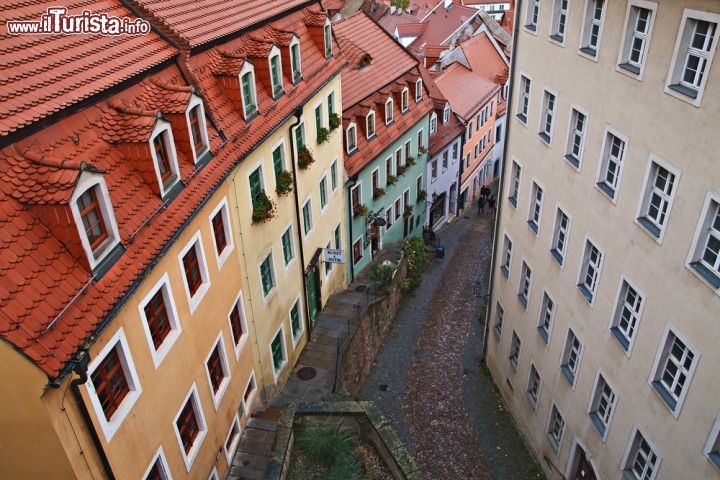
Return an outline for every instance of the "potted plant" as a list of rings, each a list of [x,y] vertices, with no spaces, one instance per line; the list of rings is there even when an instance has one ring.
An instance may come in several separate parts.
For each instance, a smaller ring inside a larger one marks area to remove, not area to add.
[[[380,187],[375,187],[373,191],[373,198],[378,198],[384,195],[385,195],[386,192],[384,188]]]
[[[407,164],[403,164],[398,167],[397,170],[398,175],[401,176],[405,174],[408,169],[409,168]]]
[[[389,185],[393,185],[397,183],[398,179],[396,176],[392,175],[389,175],[387,179],[387,184]]]
[[[339,127],[341,122],[340,119],[339,115],[336,113],[331,113],[329,117],[329,122],[330,130],[333,131]]]
[[[416,164],[416,158],[413,156],[408,156],[406,160],[406,164],[412,166]]]
[[[428,151],[427,147],[421,146],[418,148],[418,152],[421,154],[426,154]]]
[[[427,194],[426,190],[421,190],[417,192],[417,201],[422,201],[426,200],[427,196]]]
[[[413,206],[411,205],[406,205],[405,208],[403,215],[407,218],[412,216],[413,214]]]
[[[293,186],[293,176],[291,172],[284,170],[276,173],[276,193],[281,196],[284,196],[292,192]]]
[[[266,222],[272,219],[276,214],[275,205],[265,192],[261,191],[255,198],[253,201],[252,223],[257,223]]]
[[[298,150],[298,166],[302,169],[306,169],[315,161],[311,152],[308,148],[304,146],[300,146]]]
[[[317,132],[317,140],[318,144],[321,144],[326,142],[329,140],[329,136],[330,132],[327,128],[321,127],[320,127]]]
[[[354,207],[354,215],[357,216],[362,216],[364,217],[368,215],[368,209],[366,205],[362,204],[359,204]]]

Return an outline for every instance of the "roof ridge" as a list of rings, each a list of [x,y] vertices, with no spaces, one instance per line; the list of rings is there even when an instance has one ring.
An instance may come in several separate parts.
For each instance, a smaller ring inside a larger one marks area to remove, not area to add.
[[[113,98],[108,101],[108,104],[112,109],[121,114],[124,114],[138,116],[143,116],[161,118],[161,113],[156,110],[154,111],[146,110],[140,107],[133,107],[118,98]]]
[[[13,150],[26,160],[32,163],[61,169],[76,170],[81,170],[85,165],[85,163],[75,159],[58,159],[54,157],[46,155],[47,154],[29,148],[23,153],[19,152],[14,144],[12,146]]]

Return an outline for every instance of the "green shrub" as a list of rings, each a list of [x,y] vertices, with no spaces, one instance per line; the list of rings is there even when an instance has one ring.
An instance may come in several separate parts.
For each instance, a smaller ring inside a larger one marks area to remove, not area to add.
[[[347,428],[340,421],[334,424],[326,425],[318,425],[310,427],[300,434],[297,443],[298,448],[306,455],[313,460],[330,468],[342,457],[347,456],[355,449],[355,441],[352,431]]]
[[[400,282],[400,288],[405,292],[410,292],[419,286],[422,280],[422,274],[425,264],[426,252],[423,240],[417,236],[411,236],[406,242],[404,248],[405,255],[408,260],[408,268],[406,278]]]
[[[378,289],[384,293],[389,293],[389,289],[393,274],[397,267],[395,264],[387,265],[375,264],[370,270],[370,277],[378,283]]]

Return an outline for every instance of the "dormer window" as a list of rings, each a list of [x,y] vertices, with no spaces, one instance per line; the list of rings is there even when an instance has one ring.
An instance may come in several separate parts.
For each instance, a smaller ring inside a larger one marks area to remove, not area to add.
[[[446,104],[446,105],[443,112],[443,124],[447,124],[449,122],[450,116],[450,106]]]
[[[257,97],[256,93],[254,69],[250,63],[246,63],[243,68],[240,74],[241,84],[241,94],[243,106],[244,117],[247,122],[257,111]]]
[[[436,132],[437,128],[437,116],[435,112],[433,112],[430,118],[430,134],[434,134]]]
[[[94,269],[119,242],[119,234],[106,185],[101,175],[83,172],[80,177],[75,192],[71,198],[70,203],[72,213],[79,231],[81,243],[88,259],[90,268]]]
[[[392,98],[388,98],[385,104],[385,121],[386,125],[387,125],[393,122],[393,100]]]
[[[409,106],[409,91],[407,87],[406,87],[402,90],[401,95],[401,112],[404,113],[408,110]]]
[[[190,139],[195,163],[197,163],[202,155],[208,150],[208,136],[204,113],[204,108],[201,100],[197,97],[193,95],[191,99],[186,113],[189,127]]]
[[[167,193],[179,180],[179,170],[172,132],[168,122],[160,121],[156,127],[154,135],[151,137],[152,153],[160,186],[160,194],[164,197]]]
[[[366,119],[366,138],[369,139],[375,136],[375,114],[373,110],[368,112]]]
[[[292,80],[294,84],[300,80],[302,75],[301,68],[300,48],[299,39],[294,36],[290,44],[290,60],[292,72]]]
[[[418,79],[415,84],[415,101],[419,103],[422,99],[423,84],[422,79]]]
[[[283,93],[282,70],[281,61],[279,51],[277,47],[273,47],[273,51],[269,57],[272,91],[273,98],[277,98],[281,94]]]
[[[351,123],[348,127],[346,131],[346,137],[347,153],[349,154],[357,150],[357,129],[355,124]]]
[[[328,18],[324,26],[324,39],[325,53],[325,57],[328,58],[332,55],[332,45],[331,24]]]

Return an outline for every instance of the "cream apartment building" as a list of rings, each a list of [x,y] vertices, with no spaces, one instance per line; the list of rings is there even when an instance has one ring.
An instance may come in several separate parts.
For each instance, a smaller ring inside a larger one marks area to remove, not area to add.
[[[720,19],[720,1],[666,1],[534,0],[517,3],[511,103],[508,109],[508,139],[499,204],[486,348],[488,365],[522,431],[550,478],[593,479],[708,479],[720,477],[720,385],[717,371],[720,361],[720,167],[718,163],[720,111],[720,61],[716,58]]]

